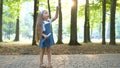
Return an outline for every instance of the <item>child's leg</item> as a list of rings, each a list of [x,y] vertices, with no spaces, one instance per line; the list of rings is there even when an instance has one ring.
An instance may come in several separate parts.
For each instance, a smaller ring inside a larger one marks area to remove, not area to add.
[[[51,47],[47,47],[47,51],[48,59],[48,65],[51,66]]]
[[[41,48],[40,51],[40,64],[43,64],[43,59],[45,51],[45,48]]]

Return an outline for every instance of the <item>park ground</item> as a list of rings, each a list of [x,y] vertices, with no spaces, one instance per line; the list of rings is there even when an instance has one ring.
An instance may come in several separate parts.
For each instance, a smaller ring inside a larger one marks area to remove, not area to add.
[[[100,44],[102,43],[90,43],[84,44],[86,43],[81,43],[81,45],[76,46],[72,46],[65,44],[61,44],[53,46],[52,47],[52,64],[53,68],[120,68],[120,45],[118,42],[116,46],[107,44],[105,45]],[[39,46],[32,46],[31,43],[15,42],[4,42],[0,43],[0,68],[40,68],[39,65],[39,56],[40,58],[39,51],[40,51],[38,47]],[[44,59],[44,63],[47,64],[47,55],[45,55]]]
[[[120,54],[78,54],[74,55],[52,55],[52,67],[55,68],[120,68]],[[0,68],[40,68],[39,65],[39,55],[0,55]],[[47,64],[47,56],[45,55],[44,59],[44,63]]]
[[[86,43],[88,44],[84,43],[81,43],[81,45],[75,46],[76,45],[72,46],[71,46],[67,44],[57,44],[53,46],[52,45],[51,51],[52,49],[52,54],[55,55],[63,55],[78,54],[120,54],[120,43],[117,43],[117,45],[109,45],[108,43],[105,45],[100,44],[102,43]],[[32,46],[31,43],[27,42],[29,43],[17,42],[1,42],[0,45],[0,55],[39,55],[39,51],[40,51],[38,47],[39,46]]]

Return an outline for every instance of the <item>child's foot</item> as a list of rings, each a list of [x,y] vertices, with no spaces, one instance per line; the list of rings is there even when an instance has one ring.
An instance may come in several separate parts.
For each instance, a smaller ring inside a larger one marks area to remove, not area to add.
[[[46,68],[52,68],[52,65],[50,64],[48,64]]]
[[[46,65],[44,64],[40,64],[40,68],[46,68]]]

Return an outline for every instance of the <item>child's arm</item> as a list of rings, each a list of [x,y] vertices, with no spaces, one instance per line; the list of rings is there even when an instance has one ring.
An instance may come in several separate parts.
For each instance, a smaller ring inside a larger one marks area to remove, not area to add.
[[[51,19],[52,21],[52,22],[56,20],[58,16],[59,9],[58,5],[56,8],[56,12],[55,16]]]

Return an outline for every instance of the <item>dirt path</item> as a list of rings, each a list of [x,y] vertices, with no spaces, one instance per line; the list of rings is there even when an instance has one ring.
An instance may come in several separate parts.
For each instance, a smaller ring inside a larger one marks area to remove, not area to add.
[[[53,68],[120,68],[120,54],[94,54],[96,55],[90,54],[81,54],[79,55],[53,55],[52,58],[53,61],[52,62]],[[39,68],[39,55],[0,55],[0,68]],[[45,56],[45,57],[44,60],[45,58],[44,62],[47,63],[47,56]]]

